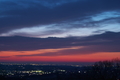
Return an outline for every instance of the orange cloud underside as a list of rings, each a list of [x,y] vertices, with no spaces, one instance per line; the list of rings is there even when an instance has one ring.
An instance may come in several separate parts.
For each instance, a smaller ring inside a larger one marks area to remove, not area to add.
[[[50,56],[26,56],[20,57],[15,55],[29,55],[38,54],[42,54],[48,52],[58,52],[62,50],[72,49],[76,49],[81,48],[83,47],[70,47],[72,48],[68,48],[52,49],[46,49],[31,51],[1,51],[0,54],[0,61],[23,61],[21,62],[26,61],[32,62],[30,61],[35,62],[93,62],[103,60],[110,60],[116,58],[120,58],[120,52],[102,52],[90,54],[80,54],[70,55],[66,55]]]

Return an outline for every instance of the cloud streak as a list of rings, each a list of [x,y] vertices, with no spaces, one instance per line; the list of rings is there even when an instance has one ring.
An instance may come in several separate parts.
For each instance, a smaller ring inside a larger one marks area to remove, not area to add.
[[[54,52],[45,52],[38,54],[39,53],[35,54],[25,55],[23,54],[25,53],[21,53],[24,55],[18,55],[17,54],[15,55],[20,57],[27,56],[53,56],[70,55],[79,55],[77,54],[81,55],[97,53],[102,52],[120,52],[120,48],[119,50],[120,44],[119,46],[120,42],[119,43],[120,39],[120,32],[107,32],[102,34],[96,35],[94,35],[86,37],[74,37],[58,38],[53,37],[47,38],[40,38],[24,37],[17,36],[9,37],[0,37],[0,51],[29,51],[40,50],[45,49],[43,50],[50,49],[59,49],[61,50],[57,50]],[[70,48],[72,47],[77,47],[75,48]],[[65,48],[67,49],[64,49]]]
[[[61,50],[56,52],[47,52],[38,54],[24,55],[17,55],[15,56],[20,57],[33,56],[60,56],[73,55],[82,55],[91,54],[103,52],[120,52],[119,45],[102,45],[98,46],[87,46],[86,48],[86,46],[82,48],[74,49]]]
[[[0,58],[8,58],[12,56],[10,56],[0,56]]]

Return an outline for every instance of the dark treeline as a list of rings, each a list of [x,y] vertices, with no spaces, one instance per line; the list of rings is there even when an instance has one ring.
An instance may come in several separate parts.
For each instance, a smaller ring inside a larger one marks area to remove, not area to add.
[[[113,59],[115,60],[107,61],[100,61],[93,64],[95,65],[91,66],[83,67],[81,71],[79,73],[77,72],[71,73],[67,72],[69,73],[64,73],[56,72],[51,74],[41,75],[27,76],[20,78],[22,77],[6,77],[5,75],[1,75],[0,78],[0,80],[120,80],[120,60],[118,59]]]
[[[82,74],[82,79],[80,80],[120,80],[120,60],[118,59],[113,59],[115,60],[107,61],[100,61],[95,63],[93,67],[89,70],[88,69],[86,74]]]

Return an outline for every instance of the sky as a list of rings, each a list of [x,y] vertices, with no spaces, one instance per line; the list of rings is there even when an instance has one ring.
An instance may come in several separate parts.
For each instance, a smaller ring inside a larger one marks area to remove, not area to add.
[[[0,0],[0,62],[93,62],[105,60],[109,60],[117,58],[120,58],[120,4],[120,0]]]

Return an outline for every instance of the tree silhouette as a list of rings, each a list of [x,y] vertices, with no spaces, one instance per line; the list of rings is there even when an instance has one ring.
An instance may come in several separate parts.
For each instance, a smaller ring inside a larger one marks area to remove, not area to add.
[[[95,63],[91,72],[93,74],[93,78],[96,80],[114,80],[118,79],[119,80],[120,74],[120,60],[118,59],[114,59],[110,61],[105,60],[107,61],[100,61]]]

